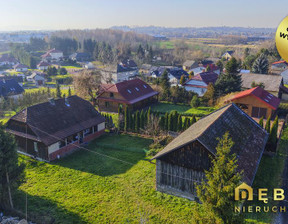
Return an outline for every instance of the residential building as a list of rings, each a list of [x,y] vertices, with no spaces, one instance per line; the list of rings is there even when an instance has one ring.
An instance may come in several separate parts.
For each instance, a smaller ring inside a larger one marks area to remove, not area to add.
[[[261,126],[234,104],[229,104],[222,108],[199,120],[172,141],[161,151],[152,158],[152,160],[156,159],[156,189],[162,192],[190,199],[197,197],[196,190],[196,183],[198,184],[205,180],[205,171],[209,170],[212,166],[211,159],[216,157],[217,149],[218,139],[223,137],[224,134],[228,132],[230,137],[234,143],[231,149],[231,153],[235,153],[237,158],[238,172],[243,171],[242,181],[251,186],[254,180],[268,138],[268,134]]]
[[[62,60],[63,58],[63,52],[58,50],[57,51],[54,47],[54,49],[52,49],[46,52],[45,54],[41,56],[43,61],[48,62],[58,62]]]
[[[89,53],[83,52],[79,52],[77,53],[78,52],[71,54],[69,57],[71,60],[79,62],[87,62],[91,60],[91,55]]]
[[[192,69],[188,71],[189,75],[192,71],[194,75],[195,76],[203,72],[205,72],[205,70],[206,68],[202,66],[198,67]]]
[[[200,96],[203,96],[207,90],[208,85],[211,83],[214,85],[217,79],[218,79],[218,75],[214,72],[203,72],[199,74],[195,76],[194,76],[183,85],[186,90],[188,91],[192,91],[196,93]]]
[[[19,62],[13,57],[11,57],[7,54],[5,54],[1,56],[0,59],[0,66],[6,66],[11,67],[17,64]]]
[[[32,75],[28,76],[27,75],[27,80],[28,82],[32,82],[36,84],[35,85],[38,87],[39,86],[43,86],[45,85],[45,81],[44,74],[36,72],[33,72]]]
[[[12,79],[7,80],[3,79],[1,79],[0,82],[0,97],[9,98],[18,99],[23,94],[24,90],[18,83],[16,80]]]
[[[183,70],[188,71],[194,68],[195,68],[199,67],[198,63],[196,61],[192,60],[186,60],[183,64]]]
[[[283,71],[287,69],[288,69],[288,63],[285,61],[277,61],[273,63],[272,62],[271,69],[274,70],[279,70]]]
[[[97,67],[91,62],[89,62],[85,64],[84,67],[84,68],[89,69],[94,69]]]
[[[227,51],[220,57],[223,58],[226,60],[229,60],[233,57],[234,51]]]
[[[47,70],[50,65],[48,62],[42,61],[37,65],[37,69],[42,70]]]
[[[153,90],[149,85],[140,79],[132,79],[134,80],[124,81],[114,84],[102,84],[97,98],[98,106],[100,111],[118,112],[118,108],[120,107],[124,108],[127,107],[131,110],[135,110],[143,108],[148,106],[152,103],[156,102],[157,98],[158,92]]]
[[[8,121],[6,131],[14,135],[18,146],[18,152],[22,153],[29,156],[34,157],[40,160],[51,161],[68,154],[74,151],[81,144],[92,140],[104,133],[105,129],[105,118],[87,101],[77,96],[72,96],[68,98],[63,98],[55,100],[51,99],[50,102],[47,102],[31,106],[19,112]]]
[[[24,72],[28,71],[28,68],[30,68],[26,65],[18,63],[19,64],[14,65],[13,67],[16,72]]]
[[[242,81],[242,89],[245,90],[250,89],[253,87],[253,83],[256,84],[261,84],[261,82],[264,86],[264,89],[272,94],[277,97],[284,100],[288,100],[288,89],[284,86],[283,77],[280,75],[259,74],[251,73],[247,74],[245,73],[240,73],[240,74]]]
[[[230,99],[229,98],[228,102],[232,102],[234,103],[250,116],[252,117],[259,118],[264,117],[262,118],[266,119],[270,116],[273,118],[275,114],[276,109],[277,110],[280,103],[280,99],[275,96],[267,91],[258,86],[251,89],[240,92],[235,95]]]

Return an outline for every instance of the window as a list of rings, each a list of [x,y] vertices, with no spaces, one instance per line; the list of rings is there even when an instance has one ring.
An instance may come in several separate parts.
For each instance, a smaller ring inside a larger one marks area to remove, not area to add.
[[[38,152],[38,146],[37,142],[34,142],[34,151],[37,152]]]
[[[254,117],[259,118],[264,117],[264,119],[266,119],[267,109],[265,108],[256,107],[252,107],[252,117]]]
[[[144,84],[143,87],[146,88],[148,87]]]
[[[110,98],[113,98],[114,97],[114,93],[111,93],[110,91]]]
[[[92,132],[92,128],[87,128],[89,129],[85,129],[84,132],[84,136],[90,135]]]
[[[105,103],[105,107],[109,107],[110,103],[109,105],[109,102],[106,101]]]
[[[135,87],[136,91],[140,92],[139,91],[139,88]]]
[[[131,94],[132,93],[131,90],[128,89],[127,92]]]

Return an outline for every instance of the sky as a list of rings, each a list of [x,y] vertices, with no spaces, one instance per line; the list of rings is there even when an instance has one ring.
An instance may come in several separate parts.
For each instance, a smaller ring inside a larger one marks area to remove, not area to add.
[[[287,6],[287,0],[237,0],[239,1],[228,0],[144,0],[65,0],[0,0],[1,5],[0,10],[0,31],[21,30],[47,30],[70,29],[83,29],[106,28],[125,25],[132,26],[149,26],[180,27],[198,27],[221,26],[260,27],[276,28],[283,18],[288,15]]]

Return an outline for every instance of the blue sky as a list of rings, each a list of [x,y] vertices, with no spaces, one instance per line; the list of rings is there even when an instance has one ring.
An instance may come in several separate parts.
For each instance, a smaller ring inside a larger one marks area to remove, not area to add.
[[[0,30],[39,29],[61,29],[108,28],[115,25],[144,26],[154,25],[155,26],[178,27],[234,26],[253,27],[271,27],[276,28],[282,19],[288,15],[287,7],[287,3],[283,0],[270,1],[266,0],[240,0],[236,1],[230,0],[200,0],[196,1],[192,0],[147,0],[143,1],[131,0],[7,0],[2,2],[0,9]]]

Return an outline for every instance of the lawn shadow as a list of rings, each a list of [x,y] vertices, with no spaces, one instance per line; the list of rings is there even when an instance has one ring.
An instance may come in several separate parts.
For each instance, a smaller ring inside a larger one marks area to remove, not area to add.
[[[81,171],[90,173],[101,176],[108,176],[115,175],[127,172],[130,169],[141,160],[145,159],[149,144],[152,144],[150,139],[149,142],[145,139],[143,144],[143,139],[138,137],[133,137],[121,135],[107,135],[93,141],[88,146],[84,146],[89,150],[81,149],[68,156],[57,161],[53,162],[53,164]]]
[[[45,198],[28,194],[27,195],[27,208],[28,220],[38,224],[52,224],[57,223],[66,224],[87,223],[83,219],[76,214],[65,209],[57,204],[57,203]],[[25,216],[26,208],[26,192],[18,190],[15,194],[14,200],[15,208]]]

